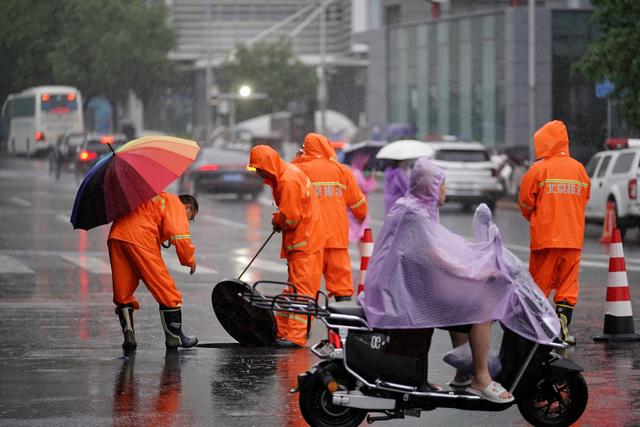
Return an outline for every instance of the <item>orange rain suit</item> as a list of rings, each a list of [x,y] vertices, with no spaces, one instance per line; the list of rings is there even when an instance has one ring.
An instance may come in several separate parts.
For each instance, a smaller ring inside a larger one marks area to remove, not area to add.
[[[529,268],[534,280],[547,296],[555,289],[554,302],[565,301],[574,307],[578,297],[578,271],[584,235],[585,217],[585,208],[590,195],[590,180],[582,164],[570,157],[568,135],[564,123],[556,120],[546,124],[536,132],[534,138],[537,161],[532,165],[522,179],[519,197],[519,203],[523,216],[530,222],[531,234],[531,252]]]
[[[337,162],[335,151],[325,136],[315,133],[309,133],[305,138],[303,147],[304,153],[293,161],[309,178],[319,200],[321,225],[323,230],[329,230],[332,234],[325,244],[323,255],[323,270],[326,288],[329,294],[337,296],[351,296],[353,292],[351,262],[348,252],[349,225],[346,208],[350,209],[355,218],[362,221],[366,217],[368,209],[366,198],[360,189],[351,171],[345,166]]]
[[[282,230],[282,242],[281,257],[288,260],[288,281],[294,284],[298,293],[314,297],[319,289],[322,275],[322,252],[327,234],[320,227],[320,217],[318,201],[312,189],[310,180],[299,168],[283,161],[274,149],[265,145],[258,145],[251,150],[249,166],[267,172],[272,176],[264,182],[272,187],[273,197],[278,209],[273,218],[273,224]],[[289,313],[276,312],[276,318],[279,338],[285,339],[302,346],[306,344],[307,316]]]
[[[161,243],[167,240],[174,245],[181,264],[193,268],[195,264],[195,246],[192,245],[187,214],[184,205],[176,195],[162,192],[129,213],[115,220],[111,228],[108,239],[109,254],[113,277],[114,303],[118,306],[131,304],[137,310],[140,305],[133,295],[141,279],[159,304],[166,307],[181,307],[182,298],[163,260],[160,249]]]

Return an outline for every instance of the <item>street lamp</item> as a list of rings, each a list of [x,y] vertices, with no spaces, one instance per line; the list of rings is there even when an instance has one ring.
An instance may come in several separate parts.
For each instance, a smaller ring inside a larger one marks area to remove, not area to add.
[[[251,87],[247,85],[244,85],[240,87],[238,92],[241,97],[246,98],[250,96],[252,92],[252,91]]]
[[[229,127],[230,135],[232,142],[235,138],[236,100],[241,99],[265,99],[269,96],[265,93],[253,93],[252,88],[248,85],[245,84],[240,87],[236,93],[228,93],[220,94],[219,98],[223,100],[228,100],[229,104]]]

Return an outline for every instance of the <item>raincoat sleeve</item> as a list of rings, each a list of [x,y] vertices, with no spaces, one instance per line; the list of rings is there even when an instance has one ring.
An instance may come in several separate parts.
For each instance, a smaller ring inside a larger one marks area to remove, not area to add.
[[[359,187],[353,174],[348,171],[345,174],[345,179],[347,186],[345,197],[346,203],[353,216],[362,221],[366,216],[368,212],[368,207],[366,197]]]
[[[162,224],[162,235],[167,237],[170,243],[174,245],[176,249],[176,253],[182,266],[192,267],[196,264],[195,255],[195,247],[191,242],[191,238],[188,219],[184,206],[177,197],[174,198],[167,198],[167,202],[164,211],[164,216]]]
[[[304,200],[310,196],[310,182],[306,191],[296,182],[285,182],[281,189],[280,202],[278,206],[278,211],[274,216],[273,221],[279,225],[282,230],[289,231],[294,229],[297,227],[302,216],[302,208]]]
[[[530,169],[523,177],[522,179],[519,196],[519,207],[524,218],[529,222],[532,214],[535,209],[539,188],[534,170]]]

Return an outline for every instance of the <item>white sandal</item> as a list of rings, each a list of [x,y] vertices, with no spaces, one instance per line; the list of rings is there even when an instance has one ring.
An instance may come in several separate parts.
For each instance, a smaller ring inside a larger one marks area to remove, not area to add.
[[[492,381],[489,385],[482,390],[479,390],[471,386],[467,387],[465,391],[471,394],[473,394],[491,402],[500,404],[513,402],[515,397],[511,396],[506,398],[501,398],[500,395],[505,392],[508,392],[501,384],[494,381]]]

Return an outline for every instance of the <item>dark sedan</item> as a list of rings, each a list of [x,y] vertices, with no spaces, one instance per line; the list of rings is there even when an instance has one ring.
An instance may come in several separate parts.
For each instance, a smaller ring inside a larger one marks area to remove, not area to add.
[[[109,135],[87,134],[84,138],[83,142],[79,149],[75,158],[75,170],[76,180],[79,181],[93,165],[94,165],[105,155],[111,153],[111,148],[115,150],[128,141],[124,135]]]
[[[248,167],[249,153],[245,151],[229,150],[218,147],[205,147],[201,148],[195,161],[183,175],[180,180],[180,191],[196,195],[203,193],[226,194],[235,194],[240,198],[248,194],[252,199],[257,199],[264,187],[262,180],[252,169]]]

